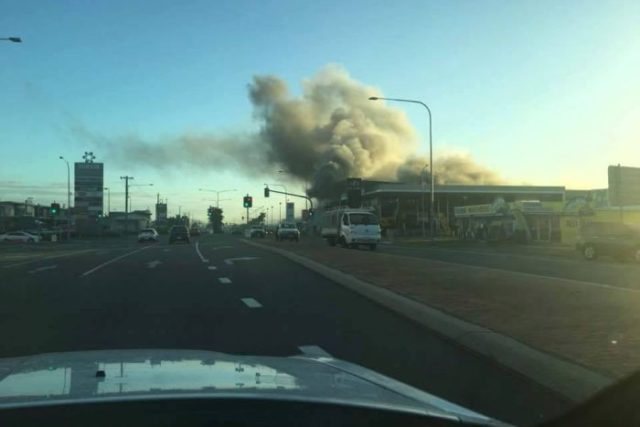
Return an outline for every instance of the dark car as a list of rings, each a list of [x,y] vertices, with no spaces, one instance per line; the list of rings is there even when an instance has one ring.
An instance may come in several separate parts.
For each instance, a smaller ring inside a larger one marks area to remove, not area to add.
[[[640,231],[625,224],[608,222],[593,222],[581,228],[579,241],[576,245],[576,249],[588,260],[593,260],[600,256],[612,256],[618,259],[623,260],[631,259],[640,264]]]
[[[178,225],[179,226],[174,226],[170,229],[169,236],[169,244],[179,241],[189,243],[190,241],[190,236],[189,231],[187,227]]]
[[[199,228],[197,227],[191,227],[190,234],[192,236],[199,236],[201,233]]]

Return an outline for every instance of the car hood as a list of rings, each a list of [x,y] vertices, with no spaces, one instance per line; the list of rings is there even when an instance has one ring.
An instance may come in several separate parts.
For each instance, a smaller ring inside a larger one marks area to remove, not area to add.
[[[304,354],[288,357],[242,356],[200,350],[117,350],[52,353],[0,360],[0,408],[106,401],[119,401],[188,398],[255,398],[341,404],[395,410],[486,425],[506,425],[497,421],[357,365],[331,357],[310,347]]]

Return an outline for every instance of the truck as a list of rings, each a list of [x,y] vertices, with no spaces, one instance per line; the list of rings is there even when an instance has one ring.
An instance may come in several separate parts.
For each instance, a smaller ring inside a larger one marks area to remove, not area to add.
[[[339,208],[324,212],[321,230],[321,236],[332,246],[338,244],[343,247],[355,248],[361,245],[367,245],[371,250],[375,250],[381,239],[381,229],[377,218],[373,211],[365,208],[358,209],[350,208]]]

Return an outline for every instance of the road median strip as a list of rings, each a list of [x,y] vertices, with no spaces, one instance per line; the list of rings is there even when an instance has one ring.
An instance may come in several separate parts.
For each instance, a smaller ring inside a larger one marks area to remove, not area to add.
[[[582,366],[531,347],[515,339],[479,325],[471,323],[378,285],[372,284],[304,256],[282,249],[245,240],[241,240],[246,244],[278,254],[307,268],[399,314],[440,334],[464,347],[484,356],[574,401],[582,401],[604,387],[612,383],[612,379]]]

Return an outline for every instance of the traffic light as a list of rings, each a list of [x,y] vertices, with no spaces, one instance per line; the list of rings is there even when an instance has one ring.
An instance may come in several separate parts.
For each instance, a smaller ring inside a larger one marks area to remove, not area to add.
[[[270,189],[267,187],[265,187],[264,190],[264,197],[267,198],[269,197],[270,193]]]
[[[50,207],[50,212],[52,216],[57,216],[59,212],[60,208],[60,207],[59,203],[52,203]]]
[[[243,207],[246,208],[251,208],[253,203],[252,202],[252,197],[247,195],[248,196],[244,196],[243,201]]]
[[[314,209],[312,208],[308,210],[308,217],[310,221],[313,217],[314,215]]]

